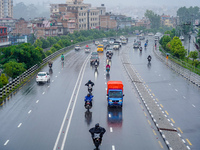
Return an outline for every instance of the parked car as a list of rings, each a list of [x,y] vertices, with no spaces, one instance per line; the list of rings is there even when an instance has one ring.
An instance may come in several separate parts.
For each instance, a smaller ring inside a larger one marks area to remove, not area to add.
[[[75,48],[75,50],[80,50],[80,45],[76,45]]]
[[[45,83],[50,82],[50,77],[49,73],[45,72],[39,72],[36,77],[36,82],[39,83]]]

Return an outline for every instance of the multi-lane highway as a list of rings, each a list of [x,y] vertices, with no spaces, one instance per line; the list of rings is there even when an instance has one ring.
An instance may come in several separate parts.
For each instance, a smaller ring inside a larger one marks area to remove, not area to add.
[[[132,49],[133,38],[129,38],[129,43],[125,45],[119,50],[115,50],[111,63],[111,70],[109,75],[105,73],[106,59],[105,53],[100,53],[100,64],[96,72],[89,64],[89,54],[84,53],[83,46],[80,51],[71,51],[65,54],[65,60],[63,64],[58,57],[53,64],[53,72],[51,75],[51,83],[37,85],[34,77],[24,86],[8,101],[0,108],[0,150],[12,150],[59,149],[68,149],[72,150],[83,149],[95,149],[91,137],[88,130],[96,124],[97,122],[106,129],[100,149],[116,150],[125,149],[168,149],[137,94],[121,62],[120,56],[122,55],[122,51],[129,49],[129,54],[131,62],[140,75],[142,79],[148,87],[173,124],[180,132],[187,145],[194,149],[200,149],[200,144],[197,142],[200,137],[199,121],[200,113],[200,103],[198,99],[200,95],[199,89],[188,82],[168,68],[155,57],[152,51],[153,41],[149,37],[149,44],[146,50],[141,53],[136,49]],[[122,109],[113,108],[108,110],[106,99],[106,82],[109,80],[121,80],[124,84],[124,104]],[[84,85],[88,80],[92,80],[95,84],[93,90],[94,100],[92,109],[88,113],[84,107],[84,98],[87,93],[87,89]],[[151,65],[147,65],[147,57],[150,53],[153,57]],[[90,46],[93,51],[96,51],[96,47],[91,44]],[[41,71],[47,71],[50,69],[46,66]]]

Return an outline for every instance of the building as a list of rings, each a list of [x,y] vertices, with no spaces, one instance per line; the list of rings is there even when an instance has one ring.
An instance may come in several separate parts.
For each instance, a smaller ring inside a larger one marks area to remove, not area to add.
[[[29,35],[31,32],[31,30],[28,26],[29,22],[26,21],[22,18],[21,18],[18,20],[17,21],[15,24],[15,28],[11,33],[14,35]]]
[[[110,13],[106,13],[105,15],[100,15],[100,29],[106,30],[113,29],[117,29],[117,21],[115,19],[111,18],[111,17]]]
[[[7,27],[0,26],[0,47],[2,47],[10,45],[10,42],[8,40],[7,34],[8,36],[7,31]]]
[[[15,26],[15,22],[18,21],[16,19],[8,18],[0,18],[0,26],[8,27],[7,28],[7,32],[12,32],[10,31],[14,30]]]
[[[13,18],[13,0],[0,0],[0,18]]]
[[[67,24],[67,31],[71,33],[73,33],[73,31],[78,30],[76,31],[82,30],[99,29],[100,23],[99,16],[100,14],[104,15],[105,13],[105,8],[103,4],[102,3],[101,7],[91,7],[91,4],[87,4],[83,3],[83,0],[67,0],[66,4],[51,4],[51,10],[50,8],[51,14],[51,20],[55,26],[59,22]]]

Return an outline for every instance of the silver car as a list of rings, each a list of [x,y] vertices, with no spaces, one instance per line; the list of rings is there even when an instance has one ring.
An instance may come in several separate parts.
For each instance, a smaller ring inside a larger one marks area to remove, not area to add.
[[[36,77],[36,82],[39,83],[45,83],[50,82],[50,77],[49,73],[45,72],[39,72]]]

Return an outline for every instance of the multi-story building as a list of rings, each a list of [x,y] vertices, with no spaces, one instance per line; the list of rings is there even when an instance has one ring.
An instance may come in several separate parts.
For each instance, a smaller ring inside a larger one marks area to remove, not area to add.
[[[61,21],[67,20],[67,24],[68,32],[72,33],[75,30],[84,30],[95,29],[99,29],[100,24],[99,17],[100,14],[103,15],[105,14],[105,9],[104,5],[101,5],[101,7],[91,7],[91,4],[87,4],[83,3],[83,0],[67,0],[66,4],[51,4],[51,20],[54,22],[58,22],[58,19],[62,17]]]
[[[100,29],[106,30],[113,29],[117,29],[117,21],[115,19],[111,18],[111,14],[109,13],[104,14],[106,15],[100,15]]]
[[[13,0],[0,0],[0,18],[12,18],[13,16]]]
[[[1,19],[0,17],[0,26],[3,26],[8,28],[8,32],[11,32],[15,27],[15,25],[16,19],[8,18],[3,18]]]
[[[0,47],[6,46],[10,45],[10,42],[8,41],[7,34],[7,27],[0,26]]]
[[[15,28],[11,33],[14,35],[29,35],[31,32],[31,30],[28,26],[29,22],[26,21],[22,18],[20,18],[15,24]]]

